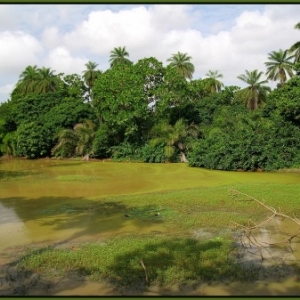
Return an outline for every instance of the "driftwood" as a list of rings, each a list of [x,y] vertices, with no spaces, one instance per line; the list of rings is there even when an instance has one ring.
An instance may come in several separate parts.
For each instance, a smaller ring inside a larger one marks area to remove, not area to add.
[[[240,228],[244,229],[244,237],[248,240],[249,244],[254,246],[260,253],[261,258],[262,262],[264,259],[262,250],[267,251],[272,258],[272,256],[270,252],[267,247],[270,246],[274,246],[287,245],[290,251],[293,252],[291,246],[292,240],[296,237],[300,238],[300,221],[297,217],[292,217],[281,212],[279,212],[273,207],[267,205],[261,201],[251,196],[236,190],[232,189],[231,191],[233,196],[236,198],[238,196],[243,196],[246,198],[237,200],[240,201],[253,201],[261,206],[271,213],[271,215],[267,217],[267,219],[257,224],[253,220],[249,219],[247,226],[234,222],[232,222],[235,229]],[[265,226],[275,219],[278,220],[280,217],[282,220],[287,219],[299,226],[298,230],[292,234],[284,233],[288,237],[276,242],[272,243],[257,239],[253,233],[254,230],[261,228]],[[245,243],[241,242],[242,246],[245,247]]]

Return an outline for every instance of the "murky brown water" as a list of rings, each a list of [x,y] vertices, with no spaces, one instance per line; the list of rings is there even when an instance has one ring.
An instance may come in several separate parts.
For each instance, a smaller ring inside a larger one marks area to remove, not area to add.
[[[188,167],[184,164],[157,164],[67,161],[51,160],[2,160],[0,166],[0,253],[11,247],[40,242],[73,241],[100,240],[108,236],[130,232],[146,233],[153,232],[167,232],[171,229],[166,227],[163,223],[149,222],[124,218],[124,208],[121,203],[105,203],[105,196],[128,194],[134,194],[199,187],[214,186],[240,182],[300,183],[300,174],[220,172]],[[173,294],[233,295],[240,294],[239,289],[245,294],[250,294],[251,287],[247,293],[245,287],[229,285],[215,285],[207,286],[203,285],[191,291],[174,287],[174,291],[170,290],[167,294]],[[111,289],[94,283],[83,283],[76,286],[57,291],[53,290],[53,294],[85,295],[88,290],[90,295],[98,295],[101,289],[101,294],[111,294]],[[255,285],[258,292],[264,294],[263,286]],[[112,210],[110,214],[100,214],[101,210]],[[154,289],[148,294],[164,293]],[[79,211],[73,209],[79,206],[87,208]],[[295,286],[295,280],[284,284]],[[97,205],[99,211],[95,213],[92,208]],[[296,259],[299,259],[299,251],[295,251]],[[268,291],[273,283],[267,283]],[[295,288],[299,291],[298,282]]]

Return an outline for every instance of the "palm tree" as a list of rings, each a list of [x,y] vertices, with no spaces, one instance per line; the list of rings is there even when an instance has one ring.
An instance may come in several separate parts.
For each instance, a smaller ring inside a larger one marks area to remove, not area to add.
[[[65,129],[61,131],[58,135],[58,142],[54,148],[52,149],[52,153],[63,157],[68,157],[76,155],[82,156],[82,160],[89,160],[89,156],[93,153],[93,141],[95,137],[95,125],[91,120],[86,120],[82,123],[79,123],[75,125],[73,129]]]
[[[9,156],[14,155],[15,155],[16,149],[17,138],[16,137],[16,131],[12,131],[14,132],[10,132],[6,133],[2,139],[2,142],[0,139],[0,152]]]
[[[297,42],[291,46],[289,50],[288,49],[289,53],[293,53],[294,59],[294,63],[300,62],[300,41]],[[293,27],[296,29],[300,29],[300,22],[298,23]]]
[[[38,69],[36,65],[32,66],[27,66],[24,71],[20,74],[19,79],[19,81],[18,81],[14,91],[13,92],[13,93],[17,93],[21,95],[25,95],[29,93],[34,91],[39,75],[38,73]]]
[[[129,57],[129,53],[127,52],[125,47],[115,47],[110,53],[110,58],[109,63],[110,61],[110,66],[113,67],[117,65],[129,65],[133,63],[127,58],[125,57]]]
[[[89,61],[86,65],[85,63],[86,68],[87,69],[83,71],[83,76],[86,86],[87,84],[89,97],[92,101],[92,90],[96,79],[100,76],[101,72],[100,70],[96,70],[96,69],[98,65],[97,63]]]
[[[165,122],[157,123],[152,129],[152,135],[155,137],[149,142],[154,145],[165,144],[164,153],[165,151],[165,157],[170,161],[174,155],[176,147],[179,150],[181,158],[180,157],[181,162],[187,162],[185,153],[186,145],[186,138],[189,136],[196,137],[198,134],[198,130],[197,126],[193,125],[186,126],[183,119],[179,119],[173,126]]]
[[[240,76],[236,77],[248,84],[249,86],[236,92],[234,97],[242,100],[245,101],[247,108],[248,108],[253,111],[257,109],[259,104],[264,102],[266,101],[267,93],[271,90],[269,86],[265,86],[263,85],[269,82],[267,80],[259,81],[261,76],[262,76],[263,72],[258,72],[258,70],[253,70],[255,71],[250,72],[246,69],[246,74],[238,75]]]
[[[55,91],[58,86],[59,80],[58,78],[50,68],[43,67],[40,69],[38,69],[38,76],[37,81],[35,87],[35,92],[41,94],[50,92]]]
[[[167,60],[169,62],[170,62],[169,66],[171,66],[173,68],[177,68],[178,72],[185,78],[192,79],[192,74],[193,74],[195,70],[194,66],[190,61],[192,58],[186,53],[182,53],[178,52],[177,54],[173,54],[172,57]]]
[[[23,96],[29,93],[33,92],[39,94],[47,93],[53,91],[55,91],[58,86],[59,82],[59,77],[53,74],[55,72],[48,68],[43,67],[38,69],[36,65],[34,66],[27,66],[24,70],[19,77],[19,80],[12,94],[19,94]]]
[[[78,136],[78,140],[77,145],[75,149],[75,154],[83,156],[83,160],[89,160],[89,156],[93,153],[93,141],[95,137],[95,129],[96,127],[94,123],[90,120],[86,120],[82,123],[79,123],[74,126],[74,130]]]
[[[279,80],[280,82],[278,86],[282,87],[286,81],[287,80],[287,76],[288,74],[291,78],[294,74],[293,73],[293,64],[290,60],[294,57],[292,56],[288,56],[288,50],[283,51],[281,48],[279,51],[274,51],[270,53],[268,58],[270,61],[265,63],[266,67],[267,65],[267,70],[266,74],[268,75],[267,79],[275,80],[273,81]]]
[[[223,78],[223,75],[219,73],[219,71],[218,70],[214,71],[209,70],[207,74],[204,75],[208,77],[207,88],[211,93],[215,93],[220,91],[223,86],[224,88],[224,84],[217,79],[219,78]]]
[[[75,149],[77,145],[78,141],[78,137],[76,133],[73,129],[63,129],[65,130],[61,130],[58,134],[58,143],[52,148],[51,153],[57,156],[66,157],[70,157],[75,155]]]

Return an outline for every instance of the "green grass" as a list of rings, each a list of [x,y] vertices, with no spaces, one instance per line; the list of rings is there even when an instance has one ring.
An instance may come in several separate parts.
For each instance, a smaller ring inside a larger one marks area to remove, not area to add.
[[[56,177],[56,180],[61,181],[73,181],[88,182],[97,180],[101,180],[103,178],[95,176],[79,175],[61,175]]]
[[[70,272],[77,272],[82,275],[87,275],[96,280],[104,280],[119,286],[137,286],[143,284],[157,284],[163,286],[185,283],[192,283],[200,280],[207,281],[227,278],[253,280],[253,274],[246,275],[242,267],[235,264],[227,257],[232,247],[231,240],[223,237],[199,240],[186,237],[167,236],[149,236],[127,236],[110,239],[104,244],[91,243],[84,245],[76,251],[49,248],[30,254],[19,262],[19,267],[40,273],[54,271],[66,276]],[[141,264],[142,260],[146,268],[149,281],[146,283],[146,274]]]
[[[254,202],[249,201],[242,197],[236,198],[231,192],[232,187],[242,192],[250,195],[287,214],[300,216],[299,196],[300,194],[300,184],[287,185],[273,184],[238,184],[229,186],[198,188],[200,189],[190,189],[175,191],[137,195],[110,197],[105,199],[122,203],[133,210],[142,211],[152,207],[153,211],[161,209],[159,218],[163,218],[165,223],[173,228],[186,230],[191,229],[196,229],[200,227],[215,227],[219,228],[230,227],[232,222],[238,222],[246,225],[249,218],[255,221],[263,220],[268,214],[268,211]]]

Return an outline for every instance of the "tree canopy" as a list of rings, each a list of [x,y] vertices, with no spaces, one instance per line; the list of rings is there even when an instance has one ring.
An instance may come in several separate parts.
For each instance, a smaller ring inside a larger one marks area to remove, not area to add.
[[[115,47],[110,53],[110,58],[109,63],[110,61],[110,66],[113,67],[117,65],[129,65],[133,63],[126,57],[129,57],[129,53],[127,52],[125,47]]]
[[[88,160],[91,155],[96,158],[110,158],[114,160],[129,160],[158,163],[169,162],[188,162],[189,166],[225,170],[274,170],[282,168],[300,167],[300,76],[294,76],[294,71],[300,72],[296,43],[288,50],[271,51],[268,55],[265,72],[256,69],[237,76],[243,86],[226,86],[223,82],[223,75],[217,70],[210,70],[201,78],[193,79],[195,68],[191,61],[192,57],[185,53],[178,52],[168,59],[166,65],[154,57],[146,57],[134,62],[130,61],[126,47],[116,47],[110,53],[110,67],[102,72],[97,69],[98,63],[89,60],[81,74],[55,74],[55,71],[48,67],[28,66],[22,71],[8,101],[0,105],[0,155],[18,156],[34,159],[48,156],[61,157],[81,157]],[[279,82],[278,86],[272,90],[268,85],[270,79]]]
[[[188,79],[192,79],[193,74],[195,70],[195,68],[193,64],[189,61],[193,58],[186,53],[184,53],[178,52],[178,53],[171,55],[173,56],[166,61],[170,62],[170,67],[175,68],[181,76]]]
[[[288,51],[289,50],[284,50],[280,49],[279,51],[273,51],[269,54],[268,59],[270,60],[264,64],[268,67],[267,68],[266,74],[268,75],[267,79],[273,80],[275,81],[279,81],[279,86],[282,87],[286,81],[288,76],[291,77],[294,75],[293,72],[293,64],[291,60],[292,60],[293,56],[289,56]]]
[[[236,92],[236,99],[240,99],[245,102],[246,106],[251,110],[255,110],[257,109],[259,104],[264,103],[266,102],[267,94],[271,90],[270,87],[264,85],[268,83],[268,81],[267,80],[259,81],[261,76],[262,76],[263,72],[259,72],[258,70],[250,71],[246,70],[244,74],[238,76],[239,79],[248,84],[248,86],[247,87]]]

